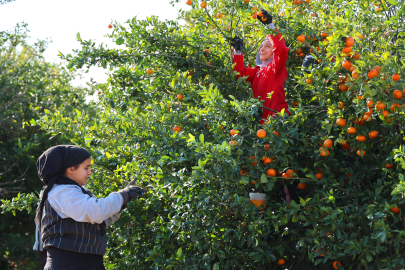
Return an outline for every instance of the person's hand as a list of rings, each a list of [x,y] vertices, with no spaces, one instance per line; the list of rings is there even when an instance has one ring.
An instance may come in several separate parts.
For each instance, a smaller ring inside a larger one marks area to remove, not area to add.
[[[128,186],[123,189],[119,190],[118,193],[120,193],[122,195],[123,199],[123,207],[125,207],[127,203],[135,198],[144,196],[146,192],[147,191],[135,185],[136,183],[136,179],[135,179],[131,181]]]
[[[272,17],[266,10],[262,9],[257,15],[257,19],[262,23],[265,25],[267,25],[271,23],[272,23]]]
[[[143,197],[145,195],[146,191],[146,190],[134,185],[130,185],[125,188],[124,187],[124,191],[126,191],[128,195],[128,201],[130,201],[134,199],[134,198]]]
[[[238,35],[234,35],[236,36],[231,40],[231,44],[235,51],[239,52],[242,51],[243,47],[243,39],[239,38]]]

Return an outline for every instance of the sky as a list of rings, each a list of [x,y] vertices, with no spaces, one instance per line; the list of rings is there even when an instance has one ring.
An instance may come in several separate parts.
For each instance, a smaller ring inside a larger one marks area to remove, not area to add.
[[[148,16],[154,15],[158,16],[162,20],[176,20],[177,13],[180,8],[187,8],[186,4],[182,2],[174,6],[170,5],[169,0],[155,0],[151,1],[143,0],[79,0],[16,0],[12,2],[4,5],[0,5],[0,31],[10,30],[14,28],[16,24],[23,21],[28,23],[29,34],[32,40],[43,39],[48,38],[52,40],[44,54],[45,60],[49,62],[57,63],[61,61],[58,56],[59,51],[65,55],[71,53],[73,49],[80,49],[80,45],[76,38],[76,34],[79,32],[83,40],[87,40],[91,39],[98,44],[103,42],[111,47],[115,46],[109,39],[103,36],[112,31],[107,27],[113,20],[122,23],[135,16],[139,19],[144,19]],[[90,82],[90,77],[101,83],[105,82],[107,78],[105,74],[106,70],[92,66],[89,73],[83,75],[83,79],[76,78],[72,83],[73,86],[81,85],[86,87],[86,82]]]

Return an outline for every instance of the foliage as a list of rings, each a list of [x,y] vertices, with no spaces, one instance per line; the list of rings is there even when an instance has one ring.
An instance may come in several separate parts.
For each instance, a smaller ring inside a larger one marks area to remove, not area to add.
[[[42,186],[38,178],[35,164],[39,155],[49,147],[58,144],[69,142],[64,135],[51,137],[34,124],[44,112],[62,111],[67,117],[73,109],[90,109],[85,103],[86,89],[73,88],[68,84],[75,76],[62,66],[45,62],[41,54],[46,50],[47,41],[38,40],[33,46],[26,43],[28,33],[27,25],[23,23],[10,31],[0,32],[0,196],[3,210],[13,212],[3,214],[0,219],[1,237],[0,253],[16,262],[23,261],[28,256],[34,256],[31,250],[35,239],[34,234],[35,226],[33,222],[34,217],[31,208],[36,209],[36,199],[32,196],[18,202],[24,202],[21,209],[15,208],[20,192],[39,192]],[[15,212],[26,208],[32,213],[25,214]]]
[[[404,16],[403,6],[394,1],[376,3],[367,1],[290,1],[269,3],[257,1],[212,0],[204,10],[194,1],[190,10],[179,12],[179,19],[185,19],[184,25],[171,21],[162,22],[153,16],[145,20],[131,19],[126,26],[114,24],[110,36],[123,49],[111,49],[77,37],[83,48],[61,58],[69,60],[69,68],[100,66],[111,70],[108,82],[94,86],[101,92],[98,113],[83,110],[75,115],[66,115],[57,111],[44,115],[39,124],[52,135],[65,134],[74,143],[86,147],[91,151],[95,166],[90,188],[102,197],[118,189],[122,183],[137,176],[140,185],[149,188],[147,197],[131,203],[120,219],[109,231],[110,246],[105,258],[110,269],[275,269],[279,258],[285,258],[287,269],[333,269],[332,263],[339,260],[345,269],[404,269],[404,220],[400,212],[396,215],[390,210],[394,205],[404,211],[404,107],[401,99],[393,99],[393,89],[404,89],[403,80],[393,81],[392,76],[403,68],[403,38],[390,43]],[[263,108],[243,79],[236,80],[232,67],[230,37],[237,33],[245,39],[245,58],[251,66],[260,41],[271,32],[252,18],[253,6],[270,11],[290,50],[287,66],[290,75],[285,84],[291,117],[282,112],[262,127],[258,122]],[[299,197],[288,205],[282,198],[285,185],[293,189],[301,182],[307,185],[305,190],[296,189]],[[266,208],[259,210],[249,200],[249,192],[266,192]],[[369,100],[384,102],[389,115],[384,117],[381,111],[373,107],[369,118],[365,117]],[[316,62],[308,73],[301,71],[302,56],[311,52]],[[281,173],[289,169],[296,171],[290,179],[279,176],[269,177],[265,173],[270,167]],[[354,37],[353,53],[342,53],[347,37]],[[327,156],[320,156],[327,151],[320,147],[327,138],[334,140]],[[376,66],[381,67],[376,77],[369,79],[368,72]],[[260,127],[267,131],[266,138],[259,139],[255,134]],[[355,72],[344,69],[342,63],[349,60],[355,68]],[[344,118],[348,124],[340,127],[336,124],[337,118]],[[367,136],[373,129],[380,133],[372,140]],[[366,135],[366,142],[356,141],[356,135]],[[357,129],[354,135],[346,133],[350,125]],[[273,158],[271,163],[263,164],[262,156]],[[296,38],[302,34],[307,38],[304,43],[298,42]],[[228,134],[232,130],[238,130],[238,136],[232,137]],[[358,157],[356,149],[365,151],[365,155]],[[248,171],[246,176],[240,174],[241,168]],[[180,126],[181,132],[172,131],[175,126]],[[264,150],[264,144],[270,144],[270,150]],[[183,95],[183,100],[177,99],[177,94]],[[344,139],[350,146],[345,150]],[[233,139],[238,145],[229,145]],[[386,164],[395,164],[390,170]],[[321,179],[315,175],[321,171]]]

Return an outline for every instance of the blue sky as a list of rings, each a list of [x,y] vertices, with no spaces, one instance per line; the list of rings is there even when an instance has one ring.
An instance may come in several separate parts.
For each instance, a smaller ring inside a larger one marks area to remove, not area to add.
[[[176,19],[178,9],[189,7],[184,3],[176,4],[175,7],[170,6],[169,0],[115,0],[111,1],[101,0],[17,0],[6,5],[0,5],[0,31],[12,29],[19,22],[26,22],[30,31],[30,35],[33,40],[40,39],[50,38],[52,41],[44,55],[46,61],[53,62],[60,62],[58,55],[59,50],[65,55],[80,47],[76,39],[77,32],[80,32],[81,37],[86,40],[91,39],[99,43],[103,42],[110,46],[114,46],[104,35],[111,31],[107,26],[112,21],[117,21],[123,23],[127,20],[136,16],[141,19],[154,15],[159,16],[160,20],[169,19]],[[107,79],[104,74],[106,71],[101,68],[91,68],[90,72],[84,75],[83,79],[78,78],[71,84],[84,86],[92,76],[97,82],[103,82]]]

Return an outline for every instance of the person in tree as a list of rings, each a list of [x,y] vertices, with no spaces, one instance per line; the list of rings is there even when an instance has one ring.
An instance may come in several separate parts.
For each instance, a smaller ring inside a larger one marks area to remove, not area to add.
[[[91,174],[91,158],[89,152],[83,148],[72,145],[60,145],[49,148],[37,159],[37,168],[39,177],[44,184],[41,200],[36,213],[35,222],[40,229],[43,248],[47,250],[47,258],[44,270],[60,270],[65,269],[76,270],[89,269],[98,270],[104,269],[103,260],[107,243],[106,228],[118,219],[127,203],[133,199],[144,195],[145,190],[134,185],[132,180],[127,187],[117,192],[113,192],[104,198],[96,198],[85,186]]]
[[[275,112],[280,112],[283,108],[289,115],[288,106],[285,97],[284,84],[288,74],[285,66],[287,59],[289,50],[286,45],[280,34],[276,35],[268,35],[261,44],[256,56],[256,67],[250,68],[244,66],[242,50],[243,46],[243,40],[237,36],[231,41],[234,48],[233,63],[235,63],[234,70],[239,73],[238,78],[247,76],[247,81],[251,83],[254,97],[264,101],[264,107],[262,115],[261,124],[265,123]],[[277,30],[272,22],[272,17],[266,10],[261,10],[256,18],[270,29]]]

